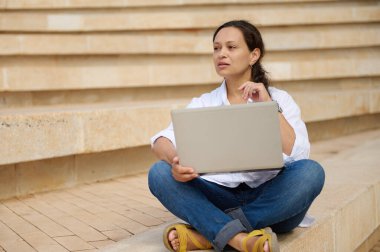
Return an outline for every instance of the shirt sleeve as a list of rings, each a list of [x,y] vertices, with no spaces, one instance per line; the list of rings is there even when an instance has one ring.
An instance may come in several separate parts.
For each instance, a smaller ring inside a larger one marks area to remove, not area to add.
[[[295,132],[295,140],[291,154],[289,156],[283,153],[283,156],[285,164],[288,163],[303,159],[308,159],[310,152],[310,144],[308,136],[307,129],[305,124],[301,118],[301,113],[300,109],[291,96],[287,92],[282,91],[283,93],[277,101],[283,110],[283,115],[288,122],[292,127]]]
[[[157,139],[161,137],[164,137],[170,140],[176,148],[176,146],[174,132],[172,123],[170,123],[168,127],[165,129],[161,131],[154,135],[151,139],[151,146],[152,148],[154,144]]]

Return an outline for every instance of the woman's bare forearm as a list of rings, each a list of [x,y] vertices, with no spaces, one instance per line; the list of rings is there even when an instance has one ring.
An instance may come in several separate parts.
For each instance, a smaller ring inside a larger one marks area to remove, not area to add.
[[[169,163],[170,165],[173,161],[173,158],[177,156],[177,153],[173,144],[170,140],[164,137],[161,137],[157,139],[153,145],[152,150],[158,159],[163,160]]]
[[[292,152],[295,140],[295,133],[293,128],[292,127],[281,113],[279,113],[280,124],[280,128],[282,141],[282,148],[284,153],[289,156]]]

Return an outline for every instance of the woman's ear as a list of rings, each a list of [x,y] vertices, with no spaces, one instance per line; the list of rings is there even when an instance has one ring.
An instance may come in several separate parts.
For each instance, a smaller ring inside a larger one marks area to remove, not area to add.
[[[255,64],[259,59],[260,58],[261,52],[259,48],[255,48],[250,54],[250,64],[251,66]]]

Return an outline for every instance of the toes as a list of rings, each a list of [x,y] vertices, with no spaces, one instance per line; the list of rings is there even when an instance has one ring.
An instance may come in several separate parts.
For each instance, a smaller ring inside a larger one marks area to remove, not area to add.
[[[176,230],[171,230],[173,231],[170,231],[168,235],[168,239],[169,241],[173,241],[173,240],[178,238],[178,235]]]
[[[267,240],[264,244],[264,251],[267,252],[271,252],[269,248],[269,244]]]
[[[176,250],[179,248],[179,241],[180,240],[176,239],[172,241],[171,242],[172,247],[175,251]]]
[[[173,231],[169,232],[168,236],[168,240],[169,240],[173,249],[173,250],[177,250],[179,247],[179,242],[178,235],[176,230],[171,230]]]

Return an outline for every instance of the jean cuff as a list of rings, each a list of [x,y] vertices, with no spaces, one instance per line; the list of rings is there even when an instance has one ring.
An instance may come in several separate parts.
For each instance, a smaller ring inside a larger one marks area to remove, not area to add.
[[[213,242],[213,246],[215,250],[219,252],[223,250],[224,248],[233,237],[237,234],[241,232],[245,232],[247,231],[240,221],[236,219],[229,222],[219,231],[215,238]]]
[[[238,208],[232,208],[225,210],[226,215],[227,214],[234,219],[240,220],[240,221],[246,229],[248,233],[249,232],[253,231],[253,228],[240,207],[236,207]]]

